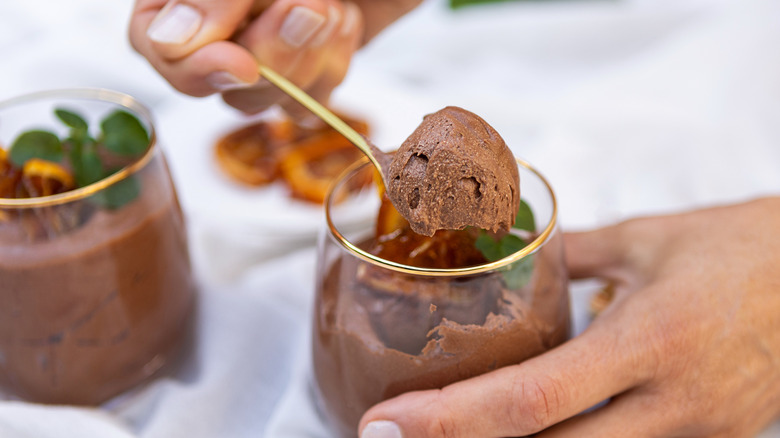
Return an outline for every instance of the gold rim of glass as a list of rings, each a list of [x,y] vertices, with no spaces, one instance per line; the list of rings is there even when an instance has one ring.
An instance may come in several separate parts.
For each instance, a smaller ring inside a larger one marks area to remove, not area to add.
[[[369,164],[368,158],[362,158],[347,169],[333,182],[327,194],[325,202],[325,215],[329,232],[343,248],[357,257],[367,262],[402,273],[438,277],[461,276],[477,274],[497,270],[517,261],[536,251],[549,239],[555,228],[557,221],[557,201],[554,191],[545,177],[527,162],[521,159],[516,159],[518,165],[533,173],[543,183],[549,194],[552,205],[552,211],[547,225],[531,243],[511,255],[496,261],[484,264],[459,268],[444,269],[438,268],[424,268],[398,263],[378,257],[363,250],[348,240],[337,228],[331,218],[331,206],[332,196],[338,186],[350,175],[359,168]]]
[[[131,96],[123,93],[106,89],[94,88],[74,88],[72,89],[59,89],[36,92],[23,95],[0,102],[0,111],[7,109],[15,105],[27,103],[42,99],[53,99],[58,98],[100,101],[124,107],[143,119],[149,131],[149,145],[143,156],[133,163],[105,178],[92,184],[59,194],[41,197],[29,198],[0,198],[0,207],[7,208],[41,207],[61,204],[86,198],[124,179],[142,169],[151,159],[156,150],[156,134],[150,111],[147,107]]]

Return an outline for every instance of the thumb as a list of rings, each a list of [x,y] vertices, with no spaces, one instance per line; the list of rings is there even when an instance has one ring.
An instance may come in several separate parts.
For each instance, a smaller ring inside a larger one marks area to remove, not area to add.
[[[257,65],[250,52],[237,44],[227,40],[244,21],[253,0],[237,0],[229,2],[220,2],[201,0],[172,1],[160,0],[137,0],[130,21],[128,31],[131,45],[140,54],[172,85],[181,92],[195,96],[205,96],[224,89],[249,86],[258,80]]]

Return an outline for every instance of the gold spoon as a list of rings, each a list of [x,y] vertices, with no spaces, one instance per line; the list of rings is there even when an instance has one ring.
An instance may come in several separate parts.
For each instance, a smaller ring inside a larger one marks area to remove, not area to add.
[[[258,68],[259,74],[313,113],[323,121],[345,137],[366,155],[379,172],[385,184],[386,177],[385,173],[392,158],[372,144],[340,118],[286,78],[261,63]]]
[[[402,160],[405,153],[393,155],[382,152],[337,116],[291,82],[271,69],[263,65],[258,65],[259,74],[313,113],[323,121],[345,137],[365,154],[380,174],[390,200],[399,211],[409,222],[414,231],[430,236],[438,229],[457,229],[463,227],[462,219],[456,216],[443,214],[439,203],[426,201],[421,202],[418,187],[428,180],[428,188],[440,186],[438,182],[433,184],[430,178],[442,180],[434,171],[429,177],[427,171],[422,178],[418,176],[408,177],[406,187],[411,187],[415,196],[405,198],[404,184],[388,184],[391,179],[388,173],[394,158]],[[471,217],[465,209],[473,208],[468,201],[474,191],[472,185],[464,184],[451,185],[445,190],[456,198],[466,200],[458,214],[476,222],[467,225],[490,229],[508,229],[514,221],[516,210],[507,209],[509,216],[506,221],[500,222],[497,217],[491,224],[492,218],[484,215]],[[446,166],[452,168],[454,175],[459,174],[459,169],[465,166],[473,167],[472,174],[493,174],[493,167],[500,168],[510,166],[492,165],[493,161],[480,163],[454,155],[455,160],[444,160]],[[501,138],[486,122],[477,116],[462,109],[454,107],[449,107],[440,111],[449,111],[456,118],[464,118],[481,126],[491,138]],[[519,204],[519,187],[510,192],[493,195],[499,203],[503,199],[516,199]],[[508,157],[511,161],[511,168],[514,169],[514,158],[508,148],[503,145],[507,153],[495,159],[500,160]],[[418,212],[413,215],[412,210]],[[514,180],[518,179],[515,173]]]

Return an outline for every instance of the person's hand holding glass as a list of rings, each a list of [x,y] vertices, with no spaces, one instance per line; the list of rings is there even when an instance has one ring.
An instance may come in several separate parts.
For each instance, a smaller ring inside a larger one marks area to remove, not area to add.
[[[772,197],[745,203],[666,216],[637,219],[595,231],[564,235],[568,268],[574,277],[598,277],[616,285],[616,298],[583,334],[538,357],[434,390],[408,393],[378,404],[364,415],[358,427],[364,438],[417,437],[488,437],[533,434],[540,437],[671,436],[750,437],[780,416],[780,324],[775,316],[780,312],[780,225],[780,199]],[[333,1],[299,0],[229,2],[189,2],[137,0],[129,34],[135,48],[177,89],[197,97],[222,91],[226,102],[248,112],[259,111],[281,100],[278,91],[258,80],[256,59],[283,73],[321,100],[343,79],[352,54],[365,40],[420,2],[365,0],[349,5]],[[360,15],[363,25],[351,20]]]

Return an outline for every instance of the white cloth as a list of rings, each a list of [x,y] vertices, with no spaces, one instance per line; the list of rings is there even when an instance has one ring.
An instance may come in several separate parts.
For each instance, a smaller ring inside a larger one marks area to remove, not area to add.
[[[345,84],[335,93],[336,106],[369,118],[374,128],[373,140],[385,149],[395,148],[426,114],[447,105],[458,105],[478,113],[495,126],[516,153],[541,168],[557,190],[563,227],[570,229],[602,225],[636,215],[660,213],[780,192],[780,25],[780,3],[775,0],[656,0],[521,2],[448,11],[443,0],[430,0],[367,46],[356,59]],[[289,201],[281,187],[252,191],[237,187],[218,172],[210,155],[214,139],[243,121],[217,98],[195,99],[176,94],[129,46],[125,35],[131,0],[29,0],[0,2],[0,99],[46,88],[85,86],[110,88],[132,94],[151,107],[188,218],[192,255],[200,285],[197,336],[187,364],[173,376],[162,378],[95,409],[0,401],[0,438],[327,437],[309,395],[309,331],[315,257],[314,238],[322,221],[320,210]],[[573,294],[578,331],[585,325],[583,310],[590,284]],[[780,438],[780,426],[775,425],[760,436]]]

